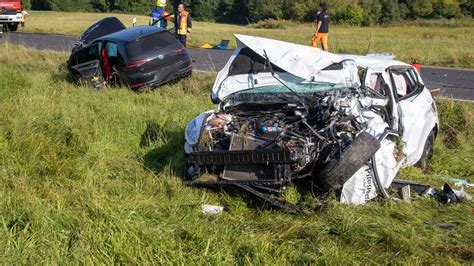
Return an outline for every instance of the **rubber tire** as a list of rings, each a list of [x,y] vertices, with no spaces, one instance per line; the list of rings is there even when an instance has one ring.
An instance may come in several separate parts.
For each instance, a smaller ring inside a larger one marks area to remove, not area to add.
[[[347,149],[343,151],[339,159],[334,159],[330,160],[319,174],[318,179],[323,187],[324,188],[329,190],[334,189],[340,189],[349,178],[353,176],[356,172],[368,162],[379,149],[381,145],[379,140],[368,133],[362,132],[356,137],[351,145]]]
[[[18,24],[10,24],[8,27],[11,32],[16,32],[18,28]]]
[[[435,130],[433,129],[428,136],[425,142],[422,155],[420,159],[417,163],[416,166],[422,169],[426,169],[428,165],[429,160],[432,158],[433,154],[433,146],[435,141],[436,135]]]
[[[187,158],[188,156],[186,153],[184,156],[184,160],[183,171],[184,181],[188,181],[189,182],[194,180],[200,177],[202,171],[201,167],[197,167],[192,164],[189,163]],[[192,174],[189,173],[189,168],[192,167],[196,167],[196,169],[194,173]]]

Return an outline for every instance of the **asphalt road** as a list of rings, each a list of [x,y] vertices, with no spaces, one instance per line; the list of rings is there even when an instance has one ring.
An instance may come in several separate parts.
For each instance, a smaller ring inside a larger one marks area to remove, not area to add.
[[[428,88],[433,89],[440,89],[440,92],[435,94],[438,97],[445,97],[463,100],[474,101],[474,70],[463,69],[444,68],[440,67],[422,66],[421,74]],[[74,36],[47,34],[25,33],[6,33],[0,39],[0,41],[7,41],[14,44],[18,44],[40,50],[52,50],[62,52],[70,52],[76,40]],[[188,48],[188,51],[193,60],[193,66],[195,70],[199,71],[216,72],[223,68],[233,51],[226,51],[203,49],[198,49]]]

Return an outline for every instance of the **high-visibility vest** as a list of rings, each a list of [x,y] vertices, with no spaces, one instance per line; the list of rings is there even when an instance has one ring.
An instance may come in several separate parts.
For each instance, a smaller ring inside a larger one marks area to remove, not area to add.
[[[180,18],[179,25],[178,34],[181,35],[186,35],[188,32],[188,23],[189,12],[185,11],[184,11],[181,16]]]

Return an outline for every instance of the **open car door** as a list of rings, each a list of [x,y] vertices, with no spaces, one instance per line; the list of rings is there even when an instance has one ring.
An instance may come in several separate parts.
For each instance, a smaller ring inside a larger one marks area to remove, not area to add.
[[[405,165],[412,165],[418,162],[422,155],[426,140],[438,123],[434,101],[430,93],[425,86],[420,80],[418,75],[412,67],[406,66],[396,66],[388,69],[392,80],[393,93],[396,95],[400,129],[404,143],[404,151],[406,158]]]
[[[100,58],[100,52],[101,43],[96,43],[88,47],[82,49],[76,52],[71,60],[72,60],[71,67],[75,79],[81,82],[92,85],[93,87],[97,89],[103,86],[103,77],[101,69]]]

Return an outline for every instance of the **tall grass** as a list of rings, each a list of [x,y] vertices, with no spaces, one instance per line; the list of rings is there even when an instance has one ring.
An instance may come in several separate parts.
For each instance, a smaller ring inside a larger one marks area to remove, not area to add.
[[[288,264],[389,264],[441,264],[472,263],[474,235],[472,203],[441,207],[434,199],[415,197],[411,204],[376,201],[364,206],[343,206],[334,201],[321,212],[306,216],[295,216],[269,209],[248,195],[231,190],[209,190],[186,187],[181,182],[183,130],[188,120],[203,111],[212,108],[208,95],[215,75],[196,74],[190,79],[161,87],[154,92],[137,95],[122,89],[95,91],[69,83],[64,64],[67,54],[28,50],[21,47],[0,43],[0,203],[0,264],[67,263],[101,263],[212,264]],[[439,188],[445,176],[473,178],[473,105],[447,102],[439,105],[443,128],[437,142],[433,161],[425,173],[413,167],[403,171],[399,176],[427,182]],[[200,204],[225,205],[225,212],[220,217],[205,216],[200,213]],[[452,230],[442,229],[444,224],[455,226]]]
[[[431,65],[474,68],[474,24],[472,20],[412,21],[397,25],[389,26],[359,27],[337,26],[331,25],[329,44],[331,51],[339,53],[359,54],[388,52],[396,55],[398,59],[407,62],[416,59],[423,64]],[[200,22],[195,22],[193,31],[188,41],[189,46],[200,46],[206,43],[219,44],[222,39],[230,40],[230,47],[236,47],[234,34],[244,34],[277,39],[306,45],[310,45],[311,38],[315,30],[314,25],[308,24],[298,24],[287,21],[273,21],[269,20],[246,27],[242,26]],[[34,11],[27,19],[27,26],[23,30],[27,31],[77,35],[83,31],[99,19],[109,16],[116,16],[123,21],[126,26],[130,28],[133,17],[137,17],[139,26],[148,23],[148,17],[119,14],[46,12]]]

